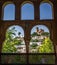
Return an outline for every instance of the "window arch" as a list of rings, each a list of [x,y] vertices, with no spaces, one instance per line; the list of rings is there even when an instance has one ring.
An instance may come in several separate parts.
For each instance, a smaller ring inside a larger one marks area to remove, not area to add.
[[[53,7],[51,3],[44,2],[40,4],[40,20],[45,19],[53,19]]]
[[[26,3],[22,5],[21,8],[21,20],[34,20],[34,8],[33,4],[29,3]]]
[[[30,41],[29,52],[32,53],[34,52],[34,53],[54,53],[54,47],[53,47],[53,42],[51,41],[51,39],[50,39],[50,32],[49,29],[45,25],[37,25],[33,27],[31,31],[31,41]],[[49,46],[47,46],[47,45],[51,45],[50,49],[49,49]],[[49,51],[47,50],[47,47],[48,47]],[[45,45],[46,45],[46,46]],[[47,46],[47,47],[46,47]],[[42,49],[43,49],[43,50]]]
[[[3,7],[3,20],[15,20],[15,5],[13,3],[9,3],[4,6]]]
[[[34,54],[38,53],[40,55],[32,55],[29,57],[29,61],[30,63],[34,63],[34,64],[38,62],[38,64],[48,64],[46,63],[51,64],[55,64],[55,55],[45,55],[47,54],[54,53],[54,48],[53,43],[50,38],[50,32],[48,28],[49,27],[47,27],[44,25],[35,25],[31,30],[31,38],[29,46],[29,53],[34,53]],[[44,63],[43,61],[44,59]],[[42,54],[43,54],[43,55],[42,56]],[[50,61],[52,62],[49,62]]]
[[[12,25],[14,26],[11,26],[7,29],[6,34],[6,38],[3,44],[2,51],[2,53],[26,53],[26,47],[24,39],[24,32],[21,26],[16,25]]]

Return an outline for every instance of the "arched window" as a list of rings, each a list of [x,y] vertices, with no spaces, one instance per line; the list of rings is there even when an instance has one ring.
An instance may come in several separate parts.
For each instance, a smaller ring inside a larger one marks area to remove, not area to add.
[[[51,8],[53,8],[51,4],[47,3],[41,3],[40,6],[40,20],[45,19],[53,19],[53,9]]]
[[[31,38],[29,46],[29,53],[33,53],[36,54],[37,53],[44,54],[44,55],[30,55],[29,60],[29,61],[32,65],[33,62],[34,64],[38,62],[38,64],[48,64],[46,63],[50,64],[54,64],[55,62],[55,55],[46,55],[45,54],[54,53],[54,48],[53,43],[50,38],[50,32],[48,28],[44,25],[37,25],[33,27],[31,31]],[[50,61],[52,62],[49,62]]]
[[[22,27],[16,25],[12,25],[14,26],[9,27],[6,33],[6,38],[3,44],[2,51],[2,53],[26,53],[26,46],[24,40],[24,32],[22,28]]]
[[[54,48],[53,48],[53,44],[50,38],[50,32],[49,29],[45,26],[44,25],[37,25],[33,27],[31,31],[31,41],[30,41],[30,46],[29,47],[31,48],[29,50],[30,53],[33,53],[34,52],[34,53],[54,53]],[[49,45],[51,45],[50,48],[49,48]],[[45,46],[45,45],[47,45]],[[48,49],[50,49],[48,50]],[[46,46],[47,46],[47,47]],[[43,49],[43,50],[42,50]]]
[[[27,3],[26,3],[22,5],[21,10],[21,20],[34,20],[34,8],[33,4]]]
[[[15,5],[13,4],[8,4],[3,7],[4,8],[3,11],[3,20],[15,20]]]

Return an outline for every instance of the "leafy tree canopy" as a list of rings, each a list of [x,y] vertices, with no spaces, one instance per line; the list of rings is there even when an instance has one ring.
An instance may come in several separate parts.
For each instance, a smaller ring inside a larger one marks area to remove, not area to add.
[[[15,47],[15,45],[20,45],[21,43],[21,41],[16,38],[13,38],[14,35],[16,37],[15,31],[16,33],[15,27],[13,27],[13,28],[7,31],[6,34],[6,38],[3,44],[2,52],[5,53],[9,53],[18,51],[17,50]],[[20,32],[20,34],[21,34],[21,33]]]
[[[34,31],[31,35],[32,37],[37,36],[41,36],[35,32]]]
[[[49,37],[47,39],[46,37],[43,41],[41,46],[39,46],[38,51],[40,53],[53,53],[54,51],[53,43],[52,42]]]

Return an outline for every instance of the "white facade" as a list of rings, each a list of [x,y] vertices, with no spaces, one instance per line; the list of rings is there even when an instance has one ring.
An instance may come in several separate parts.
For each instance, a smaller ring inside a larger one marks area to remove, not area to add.
[[[26,46],[24,45],[15,45],[16,49],[17,47],[17,52],[22,53],[26,53]]]

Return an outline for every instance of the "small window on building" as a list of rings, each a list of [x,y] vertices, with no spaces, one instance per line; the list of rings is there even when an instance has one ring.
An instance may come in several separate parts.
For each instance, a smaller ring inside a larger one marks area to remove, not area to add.
[[[7,5],[2,8],[4,8],[3,11],[3,20],[15,20],[15,5],[13,4],[7,4]]]
[[[23,5],[22,4],[21,11],[21,20],[34,20],[34,8],[33,4],[27,3]]]

